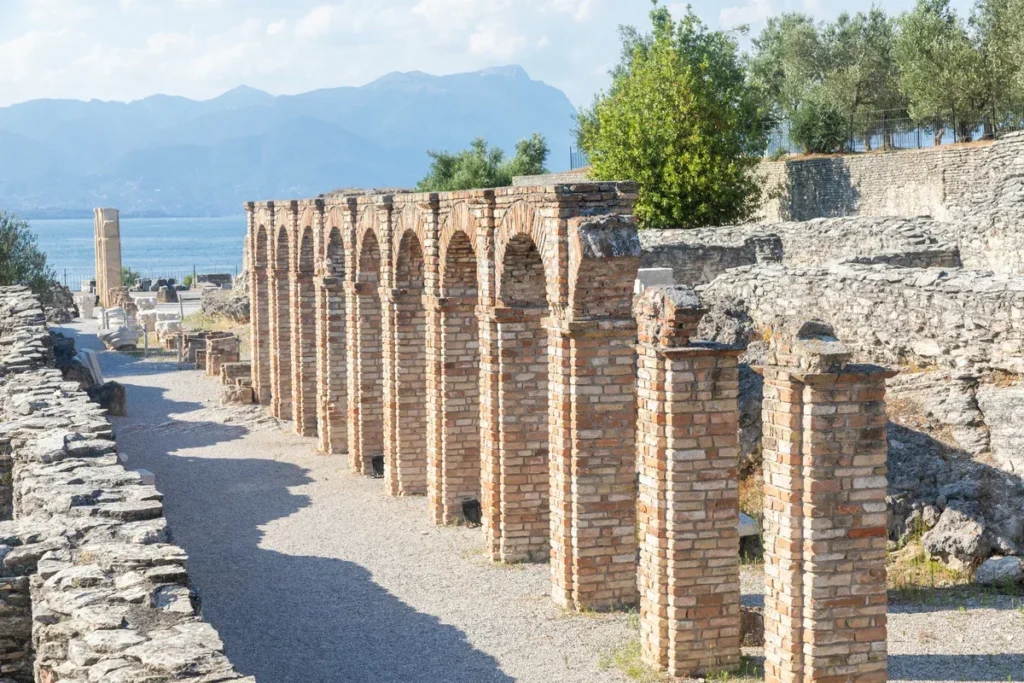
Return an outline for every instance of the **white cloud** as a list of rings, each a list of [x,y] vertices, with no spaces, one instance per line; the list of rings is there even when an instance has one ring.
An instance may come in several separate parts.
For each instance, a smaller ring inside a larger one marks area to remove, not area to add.
[[[720,10],[719,20],[722,27],[731,28],[744,24],[756,24],[765,20],[775,12],[771,0],[747,0],[746,5],[739,7],[727,7]]]
[[[287,28],[288,22],[285,18],[269,23],[266,29],[267,36],[275,36],[283,33]]]
[[[335,7],[330,5],[321,5],[310,10],[307,14],[297,21],[295,28],[295,33],[298,38],[316,38],[324,36],[330,33],[333,19],[335,12]]]
[[[501,26],[489,25],[480,25],[469,38],[469,50],[471,54],[507,60],[512,58],[520,52],[527,42],[524,36],[511,33]]]

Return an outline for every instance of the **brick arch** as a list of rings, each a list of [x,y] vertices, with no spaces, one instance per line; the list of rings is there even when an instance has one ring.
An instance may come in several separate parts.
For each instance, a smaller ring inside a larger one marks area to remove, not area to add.
[[[313,230],[314,229],[308,225],[302,229],[297,256],[298,271],[300,275],[313,275],[315,264],[315,244]]]
[[[641,247],[634,220],[630,217],[613,216],[597,220],[574,219],[570,221],[568,235],[569,305],[574,317],[611,317],[623,319],[632,317],[634,285],[640,263]]]
[[[422,289],[425,281],[425,269],[424,254],[421,239],[413,229],[409,229],[399,236],[396,232],[396,237],[400,237],[396,248],[395,279],[395,284],[397,288]]]
[[[372,235],[374,243],[379,255],[383,250],[383,237],[379,234],[380,230],[376,208],[371,202],[356,207],[357,215],[355,219],[356,230],[354,252],[356,259],[356,268],[357,276],[362,269],[360,264],[368,236]]]
[[[381,272],[381,252],[376,230],[372,228],[367,228],[361,232],[358,245],[357,282],[371,282],[375,284],[379,283]]]
[[[543,265],[543,272],[548,290],[546,297],[549,302],[557,301],[558,297],[550,289],[557,281],[559,265],[552,255],[557,253],[555,246],[556,237],[548,234],[541,216],[529,202],[520,199],[508,208],[496,232],[495,241],[495,257],[496,281],[500,298],[501,284],[505,278],[504,269],[507,263],[506,252],[511,242],[521,235],[525,235],[535,246]],[[521,238],[517,243],[522,244]]]
[[[425,223],[422,212],[416,204],[409,203],[402,206],[398,212],[392,237],[392,252],[394,256],[394,266],[397,272],[398,264],[403,245],[410,234],[414,236],[421,248],[426,244],[426,234]]]
[[[331,227],[328,231],[327,239],[325,241],[325,274],[330,277],[336,277],[343,278],[346,270],[344,239],[341,230],[337,227]]]
[[[506,307],[550,307],[549,284],[547,269],[542,252],[530,234],[526,232],[519,232],[511,237],[502,250],[502,260],[499,267],[498,298]]]
[[[476,250],[479,221],[472,212],[468,203],[460,202],[452,207],[443,219],[439,234],[439,242],[442,265],[450,243],[457,234],[462,233],[468,238],[471,245]]]
[[[270,248],[268,235],[268,231],[265,225],[261,222],[258,226],[256,231],[255,242],[253,246],[253,253],[255,258],[255,262],[264,266],[269,265],[267,260],[269,256]]]
[[[274,264],[275,268],[283,270],[289,269],[290,248],[288,230],[284,225],[278,227],[274,251]]]
[[[441,297],[474,297],[478,295],[479,289],[475,242],[468,232],[460,230],[452,233],[445,244],[441,264]]]

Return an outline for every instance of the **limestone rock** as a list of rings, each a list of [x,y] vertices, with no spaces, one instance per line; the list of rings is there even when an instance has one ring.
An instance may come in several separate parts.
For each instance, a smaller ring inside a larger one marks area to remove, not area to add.
[[[102,385],[88,390],[88,396],[106,410],[113,416],[127,416],[127,398],[125,388],[120,384],[114,381],[110,381]]]
[[[997,557],[986,560],[978,569],[975,575],[975,582],[984,585],[995,585],[1011,583],[1018,584],[1024,582],[1024,561],[1017,557]]]
[[[985,519],[981,516],[978,504],[965,504],[960,506],[946,508],[935,527],[923,536],[924,545],[930,555],[938,558],[955,570],[967,573],[972,571],[979,566],[988,558],[992,548],[991,540],[986,530]]]

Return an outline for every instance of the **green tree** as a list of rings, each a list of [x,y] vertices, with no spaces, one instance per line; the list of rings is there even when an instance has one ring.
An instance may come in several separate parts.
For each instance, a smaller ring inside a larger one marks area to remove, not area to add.
[[[753,172],[766,145],[767,112],[760,92],[748,83],[734,38],[728,33],[709,30],[690,10],[677,22],[666,8],[654,0],[651,13],[652,33],[642,34],[631,26],[620,30],[623,46],[621,62],[613,71],[610,91],[598,95],[592,107],[579,113],[577,134],[579,145],[589,156],[596,179],[633,179],[639,183],[636,215],[644,228],[691,227],[732,223],[748,218],[758,207],[762,191]]]
[[[900,32],[894,51],[899,67],[901,89],[908,99],[910,115],[919,123],[935,125],[938,139],[943,124],[955,124],[958,141],[968,141],[990,105],[986,100],[982,60],[964,22],[950,6],[949,0],[918,0],[914,9],[904,14],[899,20]]]
[[[1024,104],[1024,65],[1020,57],[1024,50],[1024,0],[978,0],[972,12],[970,23],[981,69],[981,78],[985,94],[983,98],[990,109],[985,117],[987,134],[993,133],[992,126],[1002,123],[1009,113],[1019,117],[1019,110]]]
[[[27,222],[12,214],[0,210],[0,285],[6,286],[15,285],[27,286],[46,303],[50,296],[50,289],[55,278],[53,271],[48,266],[45,254],[39,250],[36,239]]]
[[[823,82],[827,68],[826,50],[822,40],[819,27],[809,15],[796,13],[786,13],[770,18],[760,35],[752,40],[753,50],[747,61],[751,82],[761,89],[770,105],[774,116],[779,120],[787,119],[797,110],[808,94]]]
[[[130,287],[134,286],[137,280],[141,277],[140,273],[133,270],[127,266],[122,266],[121,271],[121,287]]]
[[[470,148],[456,153],[428,151],[432,160],[429,174],[417,184],[417,190],[427,192],[441,192],[480,188],[502,187],[511,185],[513,177],[517,175],[534,175],[546,173],[545,163],[549,152],[548,146],[543,136],[535,133],[531,137],[518,142],[515,157],[507,160],[505,154],[499,147],[490,147],[484,138],[477,138],[471,144]]]

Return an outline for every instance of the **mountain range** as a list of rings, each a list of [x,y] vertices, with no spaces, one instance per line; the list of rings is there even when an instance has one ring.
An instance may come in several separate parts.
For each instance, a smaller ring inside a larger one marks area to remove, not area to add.
[[[42,99],[0,108],[0,207],[31,218],[90,216],[93,206],[119,207],[125,216],[214,216],[239,214],[243,201],[313,196],[340,187],[412,187],[430,166],[427,150],[460,150],[478,135],[510,152],[517,141],[535,132],[545,135],[552,153],[548,165],[557,170],[566,165],[576,109],[562,91],[531,78],[520,66],[510,66],[439,77],[420,72],[392,73],[364,86],[323,89],[297,95],[275,96],[243,85],[206,102],[159,94],[131,103]]]

